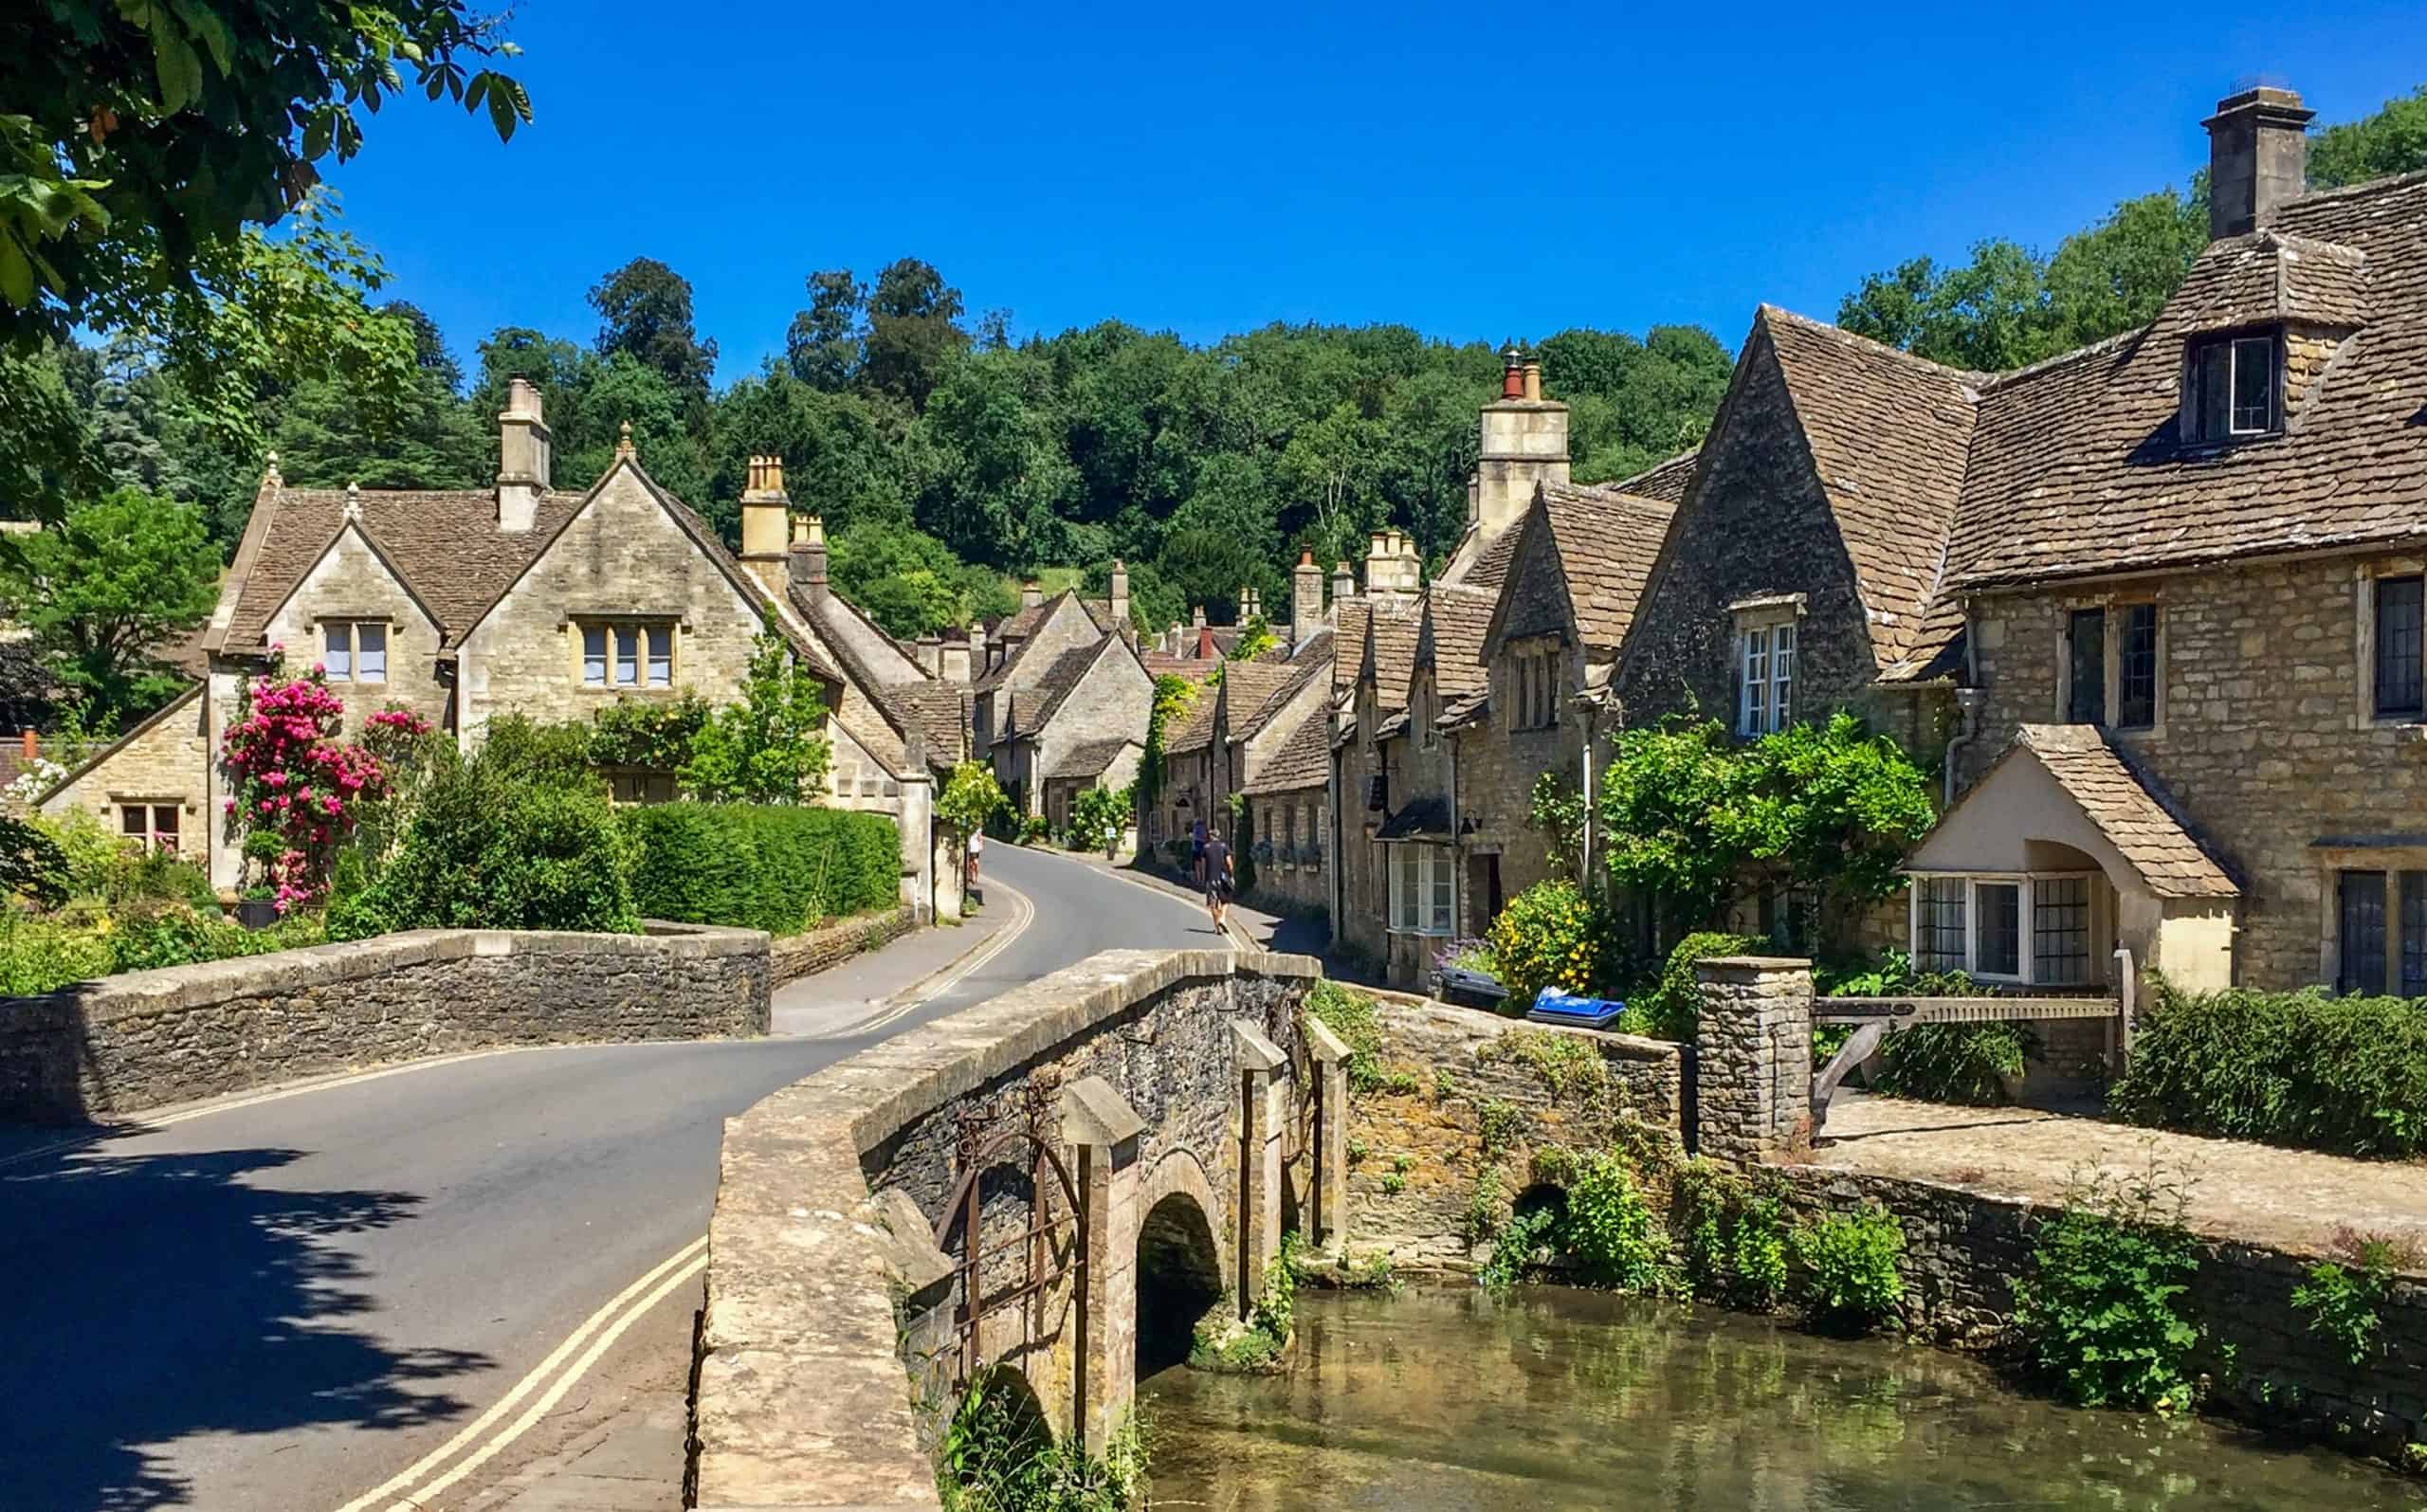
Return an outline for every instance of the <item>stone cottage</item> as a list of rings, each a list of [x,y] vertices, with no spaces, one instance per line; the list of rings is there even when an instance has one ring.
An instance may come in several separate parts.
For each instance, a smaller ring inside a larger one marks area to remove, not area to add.
[[[501,472],[492,489],[460,491],[321,490],[289,488],[271,463],[203,641],[208,673],[175,701],[71,774],[42,801],[46,812],[82,806],[134,841],[205,857],[214,884],[228,889],[243,882],[241,849],[222,825],[225,779],[215,759],[246,683],[279,657],[321,664],[352,723],[381,707],[411,708],[469,751],[502,712],[545,720],[584,719],[612,699],[670,700],[691,691],[726,702],[742,683],[753,641],[768,616],[827,691],[836,801],[895,813],[903,828],[905,902],[934,905],[932,798],[924,738],[904,725],[904,701],[852,674],[833,643],[782,590],[792,572],[779,462],[757,459],[743,506],[744,556],[737,560],[698,515],[649,479],[627,436],[604,475],[577,493],[554,487],[551,440],[537,390],[516,379],[501,420]],[[670,795],[671,774],[615,773],[618,798],[640,802]]]
[[[1058,831],[1067,822],[1068,798],[1080,788],[1104,780],[1125,744],[1141,749],[1154,701],[1154,685],[1130,635],[1114,633],[1062,649],[1030,685],[998,687],[993,702],[1001,720],[994,735],[993,759],[1006,792],[1031,799],[1023,811],[1044,814]],[[1118,788],[1135,776],[1136,758],[1128,760],[1128,775],[1109,784]]]

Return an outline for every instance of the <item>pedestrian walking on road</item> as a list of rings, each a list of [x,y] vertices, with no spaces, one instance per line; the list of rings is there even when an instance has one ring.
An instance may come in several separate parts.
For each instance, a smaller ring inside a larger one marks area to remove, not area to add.
[[[976,886],[985,841],[984,833],[980,829],[971,835],[966,850],[966,886],[973,888]]]
[[[1224,932],[1227,907],[1233,885],[1234,872],[1232,850],[1219,830],[1215,830],[1206,844],[1202,863],[1206,902],[1216,931]]]
[[[1201,889],[1205,887],[1209,880],[1205,861],[1208,839],[1208,826],[1202,818],[1194,821],[1191,831],[1192,882]]]

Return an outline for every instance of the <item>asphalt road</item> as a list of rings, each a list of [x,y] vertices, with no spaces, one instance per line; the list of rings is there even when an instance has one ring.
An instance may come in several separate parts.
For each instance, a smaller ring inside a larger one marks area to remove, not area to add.
[[[1060,857],[992,847],[987,868],[1032,899],[1037,917],[1019,939],[931,1004],[867,1039],[550,1048],[473,1057],[209,1114],[153,1131],[98,1131],[70,1148],[0,1162],[0,1507],[36,1512],[170,1507],[333,1510],[414,1462],[495,1401],[600,1305],[703,1232],[712,1205],[721,1122],[769,1093],[863,1047],[1105,949],[1218,944],[1202,911]]]

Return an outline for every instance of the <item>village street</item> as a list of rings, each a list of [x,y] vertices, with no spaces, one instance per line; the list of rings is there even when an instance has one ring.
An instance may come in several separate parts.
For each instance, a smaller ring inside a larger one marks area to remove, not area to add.
[[[1016,925],[1015,888],[1034,916],[995,956],[900,1016],[856,1034],[847,1025],[871,1015],[832,999],[857,983],[891,994],[962,951],[960,931],[929,930],[776,995],[777,1037],[753,1042],[581,1047],[479,1055],[264,1098],[158,1127],[142,1122],[84,1132],[69,1144],[20,1130],[0,1153],[0,1282],[18,1299],[0,1387],[17,1406],[0,1441],[0,1478],[9,1506],[338,1509],[414,1466],[501,1401],[585,1323],[594,1330],[453,1454],[364,1505],[392,1506],[540,1409],[528,1430],[447,1489],[444,1505],[460,1505],[629,1401],[670,1411],[677,1447],[655,1468],[679,1470],[679,1427],[699,1285],[697,1251],[714,1198],[722,1121],[777,1088],[878,1041],[1108,948],[1214,945],[1203,911],[1069,859],[1004,845],[987,853],[994,896],[975,928]],[[911,975],[884,982],[898,952]],[[627,1330],[578,1367],[618,1321]]]

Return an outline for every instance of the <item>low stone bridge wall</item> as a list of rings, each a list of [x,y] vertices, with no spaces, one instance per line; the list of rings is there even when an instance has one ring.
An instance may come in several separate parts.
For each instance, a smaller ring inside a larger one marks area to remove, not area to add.
[[[1287,1225],[1313,1233],[1338,1230],[1341,1129],[1322,1108],[1343,1108],[1339,1042],[1319,1027],[1302,1030],[1299,1004],[1320,970],[1310,957],[1191,951],[1107,953],[874,1047],[771,1097],[727,1125],[696,1378],[694,1485],[703,1509],[936,1506],[931,1434],[958,1385],[977,1373],[1016,1375],[1057,1434],[1078,1428],[1099,1448],[1127,1414],[1142,1321],[1163,1286],[1190,1292],[1197,1308],[1227,1291],[1234,1306],[1252,1297]],[[980,1249],[974,1284],[968,1263],[973,1228]]]
[[[767,1031],[770,1007],[768,936],[758,932],[666,923],[643,936],[458,930],[416,931],[249,957],[126,974],[43,996],[0,1001],[0,1121],[65,1123],[108,1118],[312,1076],[447,1053],[512,1046],[751,1036]]]

